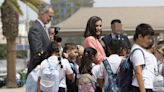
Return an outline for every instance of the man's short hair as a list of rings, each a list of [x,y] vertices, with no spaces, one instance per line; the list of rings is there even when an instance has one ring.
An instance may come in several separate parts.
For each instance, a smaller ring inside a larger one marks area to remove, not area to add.
[[[48,9],[53,7],[49,4],[47,3],[42,3],[39,7],[38,10],[38,14],[42,14],[48,12],[46,11],[50,10]]]
[[[111,21],[111,25],[115,23],[121,23],[121,20],[119,19],[114,19]]]

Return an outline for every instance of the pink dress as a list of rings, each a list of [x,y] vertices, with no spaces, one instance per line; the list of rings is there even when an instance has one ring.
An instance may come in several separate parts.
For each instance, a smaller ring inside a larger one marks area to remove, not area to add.
[[[98,40],[99,39],[97,39],[92,36],[89,36],[85,38],[83,44],[84,48],[91,47],[97,50],[96,61],[96,62],[94,63],[99,64],[105,59],[106,59],[106,56],[103,48],[101,44]]]

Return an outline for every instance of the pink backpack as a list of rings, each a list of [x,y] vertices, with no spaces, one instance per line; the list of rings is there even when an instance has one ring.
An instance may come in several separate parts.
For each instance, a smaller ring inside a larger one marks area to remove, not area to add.
[[[80,75],[78,87],[78,92],[95,92],[95,82],[96,82],[94,78],[89,74],[83,74],[81,75]]]

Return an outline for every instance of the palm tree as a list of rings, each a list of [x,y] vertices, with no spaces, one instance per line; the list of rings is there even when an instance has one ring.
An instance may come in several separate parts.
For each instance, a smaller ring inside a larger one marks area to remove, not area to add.
[[[2,24],[3,34],[6,38],[7,42],[7,82],[6,86],[10,88],[14,88],[17,87],[16,82],[16,39],[18,35],[18,33],[19,15],[23,15],[23,14],[18,4],[18,0],[9,0],[4,0],[4,1],[1,7],[1,14]],[[32,9],[36,11],[38,6],[44,1],[40,0],[19,0],[20,1],[24,2],[26,4],[32,8]]]

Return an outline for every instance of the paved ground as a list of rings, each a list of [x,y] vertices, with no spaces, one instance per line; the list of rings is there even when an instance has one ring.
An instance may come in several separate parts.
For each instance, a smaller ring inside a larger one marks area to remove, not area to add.
[[[25,86],[24,86],[20,88],[4,88],[6,87],[0,88],[0,92],[25,92]]]

